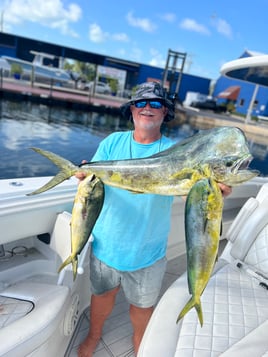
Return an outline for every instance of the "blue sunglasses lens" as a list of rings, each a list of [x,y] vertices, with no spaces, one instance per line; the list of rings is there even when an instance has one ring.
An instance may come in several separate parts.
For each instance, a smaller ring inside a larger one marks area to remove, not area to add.
[[[162,108],[163,104],[159,101],[155,101],[149,100],[148,101],[144,101],[134,102],[135,107],[138,108],[143,108],[145,107],[148,102],[150,106],[150,107],[154,109],[158,109]]]

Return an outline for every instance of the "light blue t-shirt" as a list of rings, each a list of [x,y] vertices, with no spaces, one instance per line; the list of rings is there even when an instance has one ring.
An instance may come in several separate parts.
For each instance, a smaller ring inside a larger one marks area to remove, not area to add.
[[[93,234],[94,240],[92,244],[93,253],[97,258],[113,268],[123,271],[134,271],[151,265],[158,260],[165,256],[168,236],[170,229],[170,220],[173,197],[150,194],[135,194],[122,189],[115,188],[105,185],[105,200],[102,210],[93,230]],[[119,160],[123,159],[147,157],[169,148],[175,143],[170,139],[164,136],[159,140],[153,143],[147,144],[143,144],[136,142],[133,138],[133,131],[126,132],[116,132],[110,135],[102,141],[92,160],[92,161],[109,160]]]

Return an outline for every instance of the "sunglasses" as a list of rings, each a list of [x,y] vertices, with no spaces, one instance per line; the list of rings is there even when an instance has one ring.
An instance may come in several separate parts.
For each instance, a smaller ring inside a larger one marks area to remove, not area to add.
[[[153,100],[146,100],[142,101],[134,102],[131,104],[133,105],[137,108],[144,108],[147,104],[148,102],[150,106],[150,107],[154,109],[161,109],[163,107],[163,103],[161,101]]]

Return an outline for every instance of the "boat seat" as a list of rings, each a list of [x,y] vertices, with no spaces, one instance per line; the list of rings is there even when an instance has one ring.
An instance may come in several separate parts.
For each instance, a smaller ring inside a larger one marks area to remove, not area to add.
[[[252,198],[244,205],[226,234],[229,242],[215,267],[214,272],[201,298],[204,320],[203,328],[200,326],[195,309],[187,313],[183,319],[176,324],[177,316],[189,298],[186,273],[174,282],[161,299],[156,308],[146,330],[138,355],[140,357],[152,356],[157,357],[190,357],[199,356],[204,357],[229,356],[258,357],[268,353],[267,329],[268,325],[268,192],[268,183],[261,188],[256,198]]]
[[[226,250],[221,257],[229,262],[235,264],[237,260],[249,265],[252,269],[257,271],[268,278],[268,262],[267,258],[268,254],[268,237],[267,233],[268,219],[268,186],[266,183],[259,192],[256,198],[250,198],[241,209],[226,235],[229,242]]]
[[[0,341],[6,341],[0,344],[0,356],[10,357],[19,356],[46,356],[45,347],[41,347],[46,341],[59,340],[55,343],[57,347],[61,340],[66,341],[71,334],[76,323],[79,312],[78,302],[83,309],[84,305],[74,287],[72,272],[65,274],[66,270],[73,269],[70,263],[60,274],[56,273],[60,263],[70,255],[71,251],[70,222],[71,214],[67,212],[61,212],[56,217],[49,245],[33,238],[38,252],[36,260],[30,254],[20,259],[21,263],[13,266],[7,260],[7,269],[2,271],[2,282],[0,278]],[[85,248],[80,256],[87,253]]]
[[[2,324],[0,331],[0,356],[5,357],[26,356],[36,349],[53,334],[61,320],[63,320],[67,304],[69,303],[70,296],[68,287],[41,283],[26,282],[22,282],[13,285],[0,292],[0,302],[5,298],[9,299],[7,304],[0,305],[0,319],[7,321]],[[19,319],[10,318],[13,320],[8,322],[7,314],[15,314],[20,313]],[[19,301],[24,302],[23,307],[25,313],[23,317],[21,305],[17,305]]]
[[[57,268],[59,267],[61,263],[67,259],[71,254],[71,231],[70,227],[71,219],[72,215],[68,212],[65,211],[58,214],[53,230],[51,235],[50,248],[55,251],[60,258],[60,262]],[[84,265],[87,258],[88,260],[88,251],[93,238],[94,237],[90,236],[79,256],[78,261],[77,274],[84,274]],[[63,284],[66,270],[72,270],[72,264],[69,264],[60,272],[58,280],[58,284]]]
[[[25,256],[16,254],[9,259],[1,262],[0,284],[4,285],[11,285],[20,281],[30,280],[34,280],[38,282],[50,283],[52,284],[56,283],[58,278],[59,278],[58,269],[60,265],[71,253],[71,237],[70,226],[71,214],[67,212],[61,212],[55,216],[55,222],[50,234],[50,243],[48,244],[41,241],[34,236],[23,241],[23,248],[25,245]],[[14,244],[13,242],[9,244],[13,246],[6,250],[12,250]],[[66,267],[67,270],[72,268],[71,264]]]
[[[70,231],[71,214],[65,211],[58,214],[54,225],[52,233],[51,232],[50,248],[56,252],[60,258],[61,262],[63,262],[71,253],[71,229]]]

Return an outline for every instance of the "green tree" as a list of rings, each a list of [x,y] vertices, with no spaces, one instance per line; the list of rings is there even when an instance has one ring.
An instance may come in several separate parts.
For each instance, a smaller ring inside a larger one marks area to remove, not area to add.
[[[22,75],[23,71],[23,69],[21,65],[17,63],[12,63],[11,66],[11,74],[15,76],[18,76],[19,79],[21,75]]]

